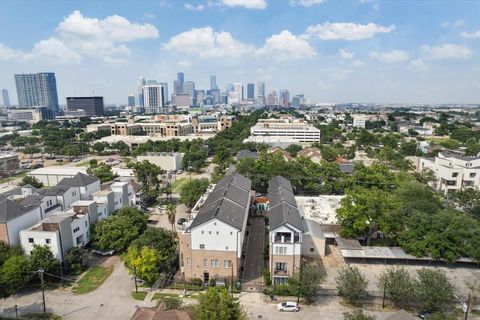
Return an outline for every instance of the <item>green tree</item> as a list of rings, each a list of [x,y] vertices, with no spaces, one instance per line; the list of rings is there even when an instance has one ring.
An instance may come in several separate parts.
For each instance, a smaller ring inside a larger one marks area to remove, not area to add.
[[[363,298],[367,297],[367,291],[368,281],[365,277],[356,266],[346,266],[339,270],[337,276],[335,278],[339,295],[345,298],[345,300],[351,304],[358,304]]]
[[[54,256],[49,246],[45,245],[34,245],[33,249],[30,255],[30,265],[32,270],[43,270],[48,273],[53,274],[59,274],[60,263]]]
[[[20,184],[21,186],[30,185],[34,187],[35,188],[41,188],[43,187],[43,183],[38,180],[39,179],[33,176],[26,176],[24,177],[23,177]]]
[[[160,186],[160,181],[157,177],[166,171],[156,165],[151,163],[147,160],[143,160],[142,162],[132,163],[128,164],[130,168],[133,168],[136,179],[142,184],[142,188],[145,192],[153,188],[158,190]]]
[[[351,312],[347,312],[343,314],[343,320],[374,320],[377,318],[363,313],[363,310],[359,309],[361,310],[356,310],[350,313]]]
[[[218,164],[216,165],[226,166],[233,161],[233,157],[232,156],[226,147],[222,146],[220,146],[215,152],[215,154],[213,158],[213,163]]]
[[[137,248],[148,247],[156,250],[161,258],[161,262],[160,269],[168,272],[175,262],[177,257],[177,244],[175,238],[175,234],[171,231],[160,228],[148,228],[143,234],[132,242],[131,245],[137,247]]]
[[[456,304],[455,289],[443,270],[439,269],[429,269],[423,268],[418,271],[418,280],[417,291],[418,301],[421,307],[427,310],[438,311],[444,311],[449,310]]]
[[[209,287],[204,295],[200,293],[199,302],[195,310],[195,318],[199,320],[246,320],[247,318],[246,314],[242,309],[239,302],[233,299],[228,292],[226,288]]]
[[[154,249],[147,247],[143,247],[140,249],[135,246],[130,246],[127,251],[122,257],[125,265],[128,269],[130,274],[136,274],[140,278],[147,282],[147,283],[152,284],[159,278],[160,274],[159,269],[162,259],[158,251]]]
[[[99,164],[101,165],[91,166],[87,169],[87,173],[94,176],[99,178],[101,181],[101,183],[103,183],[111,181],[118,177],[118,175],[114,174],[111,167],[107,165],[103,164]]]
[[[193,207],[198,200],[205,192],[209,184],[208,179],[203,178],[201,179],[195,179],[184,183],[180,191],[180,201],[189,207]]]
[[[416,299],[414,294],[416,285],[415,279],[411,276],[405,268],[401,267],[390,267],[381,273],[379,278],[378,287],[380,291],[385,291],[385,295],[391,300],[396,307],[403,308],[410,308]]]
[[[331,146],[322,146],[321,150],[322,158],[327,161],[330,162],[335,161],[339,155],[337,149]]]
[[[302,150],[302,147],[300,145],[294,144],[290,144],[286,149],[285,147],[285,151],[289,152],[289,153],[292,157],[296,157],[298,152]]]
[[[319,269],[319,267],[306,265],[301,268],[301,271],[296,273],[289,279],[288,284],[296,294],[294,294],[298,297],[303,297],[308,303],[313,302],[314,298],[319,286],[326,278],[326,274]]]
[[[145,214],[137,209],[128,207],[118,210],[116,214],[111,216],[104,220],[100,221],[94,225],[93,234],[93,246],[101,250],[114,250],[118,252],[121,252],[127,249],[131,242],[139,237],[143,233],[146,228],[147,222],[147,218]]]
[[[81,247],[74,247],[68,250],[64,258],[64,262],[65,266],[70,274],[77,275],[81,274],[87,267],[87,255],[85,250]]]
[[[5,261],[9,258],[13,256],[19,255],[23,255],[23,250],[20,245],[9,245],[2,241],[0,241],[0,267],[2,266]]]
[[[30,263],[26,256],[20,255],[13,255],[5,261],[0,269],[0,293],[5,297],[11,294],[17,289],[25,284],[31,275]]]
[[[480,191],[473,188],[469,188],[461,191],[452,192],[454,193],[449,194],[451,199],[460,207],[464,209],[468,212],[471,213],[478,218],[480,218]]]

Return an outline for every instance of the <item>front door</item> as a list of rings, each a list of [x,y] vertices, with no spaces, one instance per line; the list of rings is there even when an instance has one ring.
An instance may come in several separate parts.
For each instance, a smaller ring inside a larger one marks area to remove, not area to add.
[[[208,272],[204,272],[204,283],[207,284],[209,283],[209,274]]]

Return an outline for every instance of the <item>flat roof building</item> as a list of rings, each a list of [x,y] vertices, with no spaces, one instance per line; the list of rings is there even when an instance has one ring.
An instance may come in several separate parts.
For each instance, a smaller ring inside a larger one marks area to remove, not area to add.
[[[103,97],[97,96],[93,96],[91,97],[67,97],[66,99],[67,103],[67,107],[69,111],[73,111],[84,110],[86,115],[92,116],[93,115],[104,115],[104,102]]]

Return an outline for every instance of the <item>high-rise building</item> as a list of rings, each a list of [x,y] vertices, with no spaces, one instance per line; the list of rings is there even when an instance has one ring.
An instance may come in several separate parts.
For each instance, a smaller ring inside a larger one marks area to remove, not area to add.
[[[254,84],[252,83],[248,83],[247,86],[247,99],[249,100],[253,100],[255,96],[254,95]]]
[[[95,115],[104,115],[104,104],[103,97],[97,96],[93,96],[91,97],[67,97],[66,99],[67,103],[67,107],[69,111],[73,111],[84,110],[86,115],[92,116]]]
[[[300,95],[295,95],[292,99],[292,106],[293,108],[297,108],[301,106],[301,105],[305,103],[305,99],[304,94],[298,94]]]
[[[133,95],[129,95],[128,98],[128,106],[130,107],[134,107],[135,105],[135,96]]]
[[[47,107],[57,114],[59,110],[55,73],[37,73],[35,74],[16,74],[15,77],[18,100],[20,107],[43,106]]]
[[[185,94],[189,94],[190,96],[190,104],[191,106],[195,106],[196,104],[195,87],[195,83],[192,81],[187,81],[183,83],[183,93]]]
[[[283,107],[289,107],[290,103],[290,95],[288,90],[284,89],[279,91],[279,104]]]
[[[263,82],[259,82],[257,86],[257,96],[260,96],[265,97],[265,83]]]
[[[210,89],[213,90],[217,89],[216,81],[216,77],[215,75],[211,75],[210,78]]]
[[[277,94],[275,90],[273,90],[272,93],[269,94],[267,98],[266,104],[270,106],[273,106],[278,105],[278,98]]]
[[[7,89],[2,89],[3,105],[5,108],[9,108],[10,106],[9,94]]]
[[[184,73],[182,72],[178,72],[177,75],[177,81],[179,81],[183,86],[184,80]]]
[[[181,82],[177,80],[175,80],[174,83],[174,93],[175,95],[182,94],[183,92],[183,86]]]
[[[146,81],[144,77],[140,77],[137,85],[137,101],[139,106],[143,107],[144,105],[143,91],[143,87],[146,85]]]
[[[146,114],[153,114],[164,113],[165,97],[163,87],[161,84],[148,84],[143,87],[144,106]]]
[[[164,93],[165,101],[164,100],[165,105],[167,103],[169,99],[168,90],[168,83],[166,82],[159,82],[160,85],[162,85]]]

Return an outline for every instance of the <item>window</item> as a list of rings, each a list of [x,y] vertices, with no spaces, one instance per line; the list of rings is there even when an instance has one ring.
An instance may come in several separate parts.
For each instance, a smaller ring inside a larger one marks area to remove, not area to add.
[[[211,231],[209,231],[210,236],[211,235]]]
[[[233,235],[233,232],[230,232],[230,235]]]
[[[204,234],[204,231],[202,229],[201,234]]]
[[[314,252],[314,248],[310,248],[309,250],[310,252]]]
[[[34,243],[34,239],[32,238],[28,238],[28,242],[30,243]]]
[[[472,178],[476,176],[476,173],[470,173],[470,177]]]
[[[45,239],[45,243],[48,244],[52,243],[51,242],[51,239]]]
[[[283,255],[287,254],[287,247],[283,246],[277,246],[275,252],[275,254],[279,255]]]
[[[287,263],[285,262],[276,262],[275,265],[275,270],[280,271],[286,271],[287,269]]]
[[[216,231],[216,234],[219,235],[219,231]]]
[[[208,259],[204,259],[203,261],[203,265],[204,267],[208,267]]]
[[[457,177],[458,176],[458,172],[453,172],[452,175],[452,177]]]
[[[186,265],[191,265],[191,258],[187,258],[186,261]]]
[[[214,222],[215,227],[216,226],[216,222]]]
[[[205,249],[205,245],[204,244],[200,244],[199,247],[201,249]]]
[[[87,221],[85,221],[85,227],[87,227]]]
[[[219,267],[219,260],[217,259],[212,259],[211,262],[211,267]]]
[[[224,268],[231,268],[232,266],[232,261],[230,260],[224,260]]]
[[[74,228],[73,231],[74,233],[79,231],[80,228],[78,227]]]

